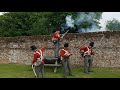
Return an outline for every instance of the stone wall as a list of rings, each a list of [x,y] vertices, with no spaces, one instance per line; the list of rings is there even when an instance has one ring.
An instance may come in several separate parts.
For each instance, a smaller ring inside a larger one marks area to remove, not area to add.
[[[95,45],[93,49],[95,53],[95,54],[93,57],[93,66],[108,67],[119,67],[120,65],[120,41],[119,36],[120,38],[120,32],[118,31],[111,32],[107,31],[108,32],[93,32],[89,33],[73,34],[67,34],[61,42],[61,47],[63,47],[63,45],[65,42],[69,42],[69,44],[71,51],[73,54],[71,57],[72,65],[83,65],[83,61],[79,53],[79,47],[83,45],[87,44],[91,41],[94,41],[95,43]],[[32,45],[36,45],[38,48],[43,47],[45,46],[46,48],[45,53],[45,57],[54,57],[54,50],[53,52],[54,47],[53,43],[51,41],[52,36],[44,35],[40,35],[42,36],[31,36],[13,37],[0,37],[0,63],[14,63],[30,65],[33,58],[33,54],[30,50],[30,46]]]

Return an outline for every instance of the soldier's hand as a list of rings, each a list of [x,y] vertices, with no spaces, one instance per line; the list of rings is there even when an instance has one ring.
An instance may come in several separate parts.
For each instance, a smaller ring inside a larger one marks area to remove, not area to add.
[[[63,37],[60,37],[60,39],[63,39]]]

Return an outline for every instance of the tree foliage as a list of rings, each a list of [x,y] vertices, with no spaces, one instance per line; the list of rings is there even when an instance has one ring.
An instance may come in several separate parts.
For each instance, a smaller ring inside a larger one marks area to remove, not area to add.
[[[107,30],[114,31],[119,31],[120,29],[120,22],[118,20],[114,19],[113,20],[107,21],[106,28]]]
[[[67,15],[72,15],[74,19],[75,18],[77,14],[77,12],[11,12],[7,13],[4,13],[4,14],[0,16],[0,36],[8,37],[9,36],[13,37],[14,36],[24,36],[41,35],[51,35],[56,29],[61,27],[61,25],[66,23],[66,20],[65,19]],[[101,12],[96,12],[97,18],[96,16],[96,21],[97,25],[99,24],[99,20],[102,14]],[[85,24],[85,27],[88,27],[89,26],[86,22],[83,26],[84,27]],[[72,34],[74,32],[76,31],[73,29],[71,29]]]

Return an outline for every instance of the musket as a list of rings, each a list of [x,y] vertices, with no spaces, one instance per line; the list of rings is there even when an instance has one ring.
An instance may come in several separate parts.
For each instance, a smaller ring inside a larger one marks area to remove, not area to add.
[[[68,30],[60,37],[62,38],[67,34],[69,30]]]
[[[34,69],[34,66],[32,64],[32,68],[35,75],[37,78],[37,75]]]

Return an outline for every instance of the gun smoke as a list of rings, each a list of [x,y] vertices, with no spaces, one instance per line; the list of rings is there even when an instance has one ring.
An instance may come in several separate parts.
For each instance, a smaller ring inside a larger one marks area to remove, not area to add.
[[[96,16],[96,13],[94,12],[78,12],[76,17],[73,19],[72,15],[70,15],[66,16],[65,21],[66,19],[66,24],[63,24],[61,28],[62,28],[62,31],[67,30],[65,29],[71,28],[75,29],[77,26],[77,31],[78,33],[93,32],[97,32],[98,31],[98,27],[96,23],[96,18],[95,20]],[[84,26],[85,26],[86,24],[86,27],[81,27]]]

